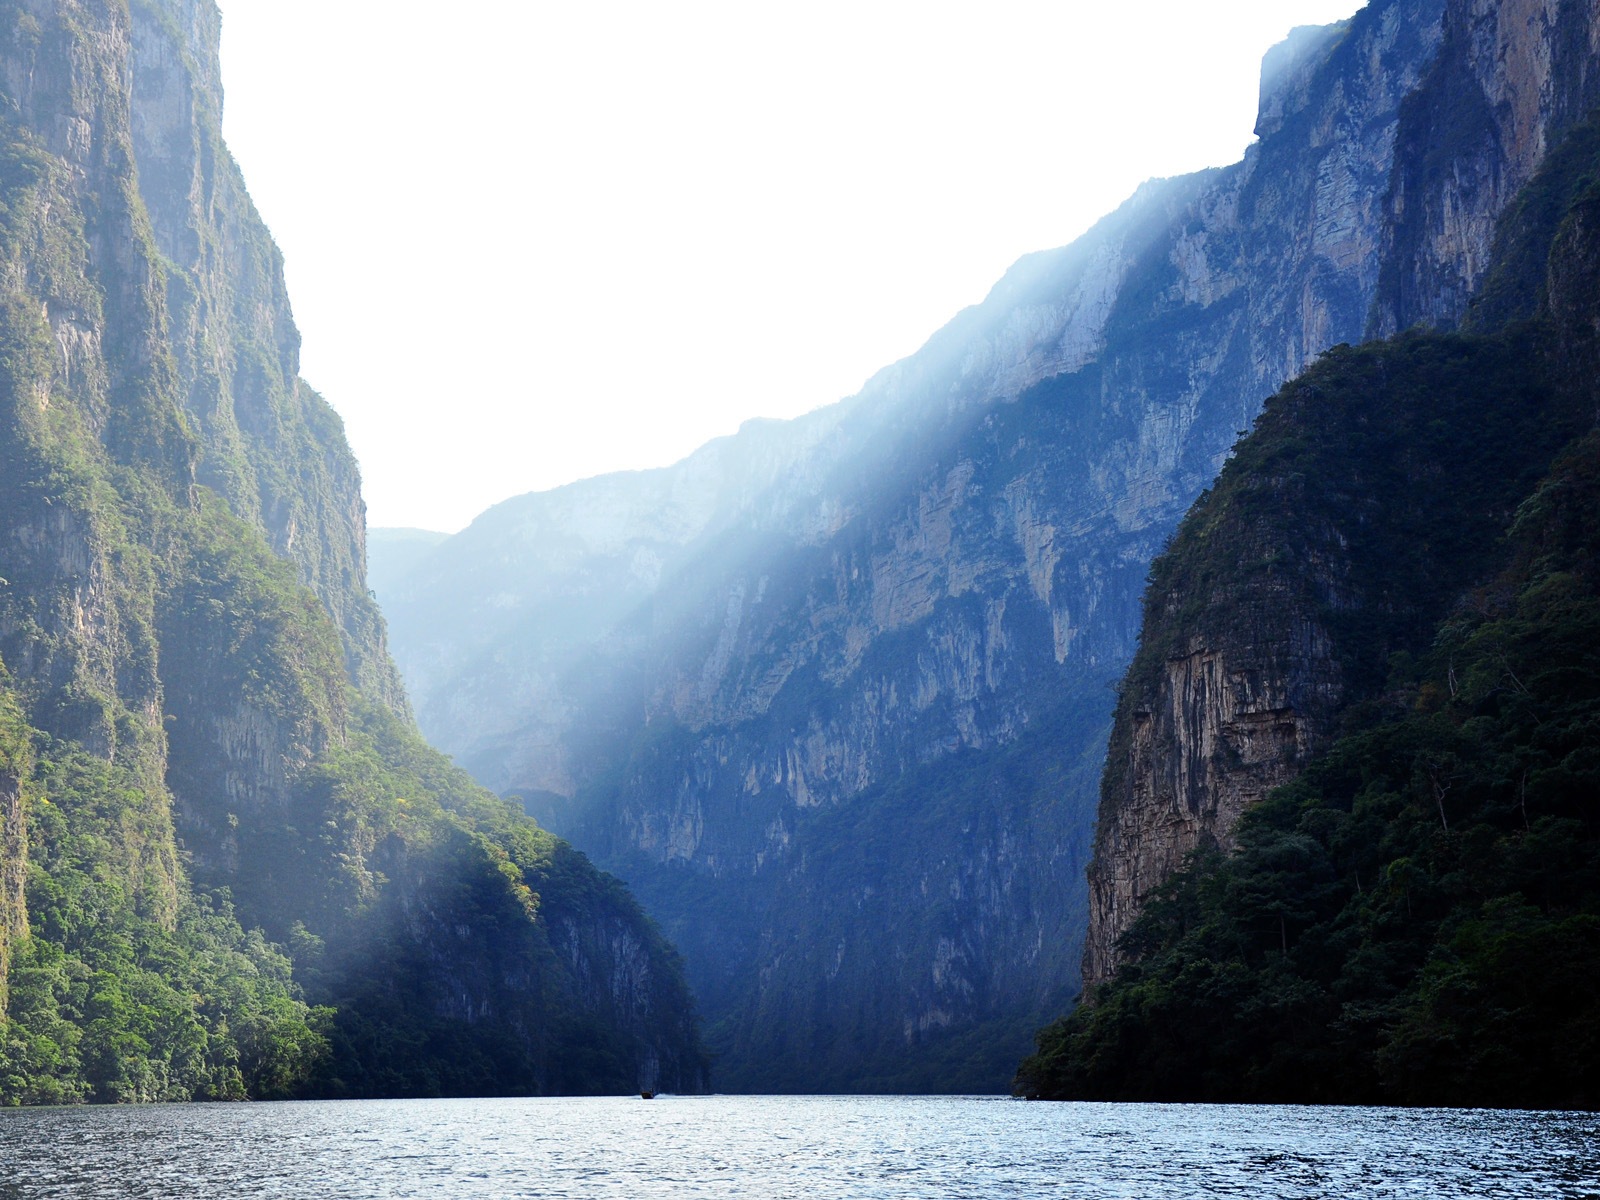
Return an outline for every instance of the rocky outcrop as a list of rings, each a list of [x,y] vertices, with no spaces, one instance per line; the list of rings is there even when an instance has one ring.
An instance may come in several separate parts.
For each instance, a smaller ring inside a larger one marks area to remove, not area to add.
[[[1132,654],[1144,569],[1270,393],[1332,345],[1361,338],[1377,297],[1399,109],[1429,70],[1439,47],[1442,1],[1379,2],[1337,28],[1300,32],[1265,64],[1259,142],[1230,168],[1150,184],[1073,246],[1020,261],[987,297],[850,400],[789,425],[760,424],[663,472],[611,478],[505,503],[432,552],[382,597],[423,727],[495,789],[511,792],[632,882],[678,942],[708,1016],[724,1030],[725,1084],[781,1088],[1004,1086],[949,1047],[1025,1040],[1030,1011],[1062,1003],[1076,989],[1094,777],[1112,705],[1110,685]],[[1277,723],[1238,738],[1269,758]],[[1264,691],[1250,703],[1265,714],[1282,699]],[[557,532],[568,510],[579,536]]]
[[[1307,517],[1305,527],[1290,530],[1258,508],[1305,517],[1309,501],[1294,479],[1275,478],[1266,499],[1252,504],[1230,499],[1226,470],[1223,486],[1202,498],[1152,574],[1139,655],[1124,680],[1109,749],[1089,879],[1089,918],[1082,973],[1086,990],[1110,977],[1118,961],[1116,946],[1149,896],[1202,847],[1230,850],[1234,825],[1244,810],[1290,779],[1324,742],[1347,691],[1347,678],[1328,627],[1328,614],[1360,604],[1336,531]]]
[[[1222,651],[1212,639],[1195,639],[1205,643],[1182,658],[1168,661],[1149,708],[1135,708],[1121,753],[1126,754],[1126,801],[1101,814],[1090,873],[1090,924],[1085,943],[1083,974],[1086,988],[1107,978],[1116,964],[1115,943],[1139,910],[1140,903],[1181,867],[1189,854],[1206,845],[1231,850],[1231,831],[1244,810],[1293,777],[1329,732],[1327,718],[1342,693],[1333,679],[1308,697],[1290,696],[1278,670],[1264,670],[1254,661],[1264,644],[1255,640]],[[1301,631],[1300,671],[1291,676],[1299,687],[1320,675],[1337,676],[1327,651],[1325,633],[1306,620]]]

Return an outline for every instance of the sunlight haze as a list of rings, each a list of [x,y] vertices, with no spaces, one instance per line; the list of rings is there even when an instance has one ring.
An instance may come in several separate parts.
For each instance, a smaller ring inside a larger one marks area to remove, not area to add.
[[[667,464],[754,416],[793,416],[853,393],[874,371],[910,353],[961,307],[978,301],[1017,256],[1070,241],[1147,179],[1236,161],[1252,137],[1260,56],[1293,26],[1345,18],[1355,0],[1254,0],[1203,6],[1159,0],[1115,4],[751,3],[431,4],[346,0],[223,0],[226,137],[285,256],[307,378],[338,409],[362,465],[370,524],[456,530],[497,500],[603,472]]]

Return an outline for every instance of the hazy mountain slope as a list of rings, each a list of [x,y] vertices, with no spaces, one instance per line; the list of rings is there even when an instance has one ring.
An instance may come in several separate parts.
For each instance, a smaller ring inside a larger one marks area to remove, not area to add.
[[[1151,185],[1073,246],[1021,261],[987,298],[849,401],[786,426],[760,425],[662,472],[612,477],[503,504],[430,555],[382,597],[423,727],[495,789],[515,792],[631,881],[679,943],[724,1055],[724,1085],[780,1088],[997,1087],[1028,1015],[1076,991],[1095,774],[1121,669],[1132,653],[1145,567],[1265,397],[1330,345],[1362,337],[1379,291],[1401,107],[1436,57],[1442,3],[1376,2],[1342,28],[1300,31],[1265,63],[1259,141],[1235,167]]]
[[[412,729],[364,577],[362,511],[354,462],[331,410],[303,388],[278,258],[218,137],[217,10],[208,0],[3,0],[0,4],[0,691],[0,1035],[0,1100],[11,1102],[453,1091],[631,1090],[642,1082],[693,1089],[705,1079],[691,1005],[672,950],[618,884],[427,749]]]
[[[372,548],[368,565],[368,581],[374,594],[389,591],[419,561],[432,549],[447,539],[449,535],[433,531],[410,528],[396,529],[370,529],[367,534],[368,545]]]

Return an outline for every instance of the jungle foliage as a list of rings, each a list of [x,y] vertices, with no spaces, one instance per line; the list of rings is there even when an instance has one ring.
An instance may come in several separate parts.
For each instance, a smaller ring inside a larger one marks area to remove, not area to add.
[[[1351,715],[1351,729],[1299,779],[1244,816],[1236,855],[1202,854],[1170,881],[1125,939],[1130,963],[1086,1006],[1041,1033],[1038,1053],[1023,1065],[1017,1086],[1033,1096],[1583,1107],[1600,1105],[1600,808],[1600,438],[1591,434],[1569,451],[1519,512],[1509,535],[1514,565],[1479,588],[1442,624],[1421,656],[1396,655],[1384,698]]]

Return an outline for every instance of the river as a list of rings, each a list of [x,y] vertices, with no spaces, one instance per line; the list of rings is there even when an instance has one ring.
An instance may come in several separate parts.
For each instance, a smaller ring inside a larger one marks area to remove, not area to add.
[[[1600,1196],[1600,1119],[1593,1114],[1476,1111],[1026,1103],[991,1097],[710,1097],[370,1101],[0,1111],[0,1200],[64,1197],[220,1198],[737,1197],[757,1200],[936,1199],[1156,1200],[1225,1197],[1561,1200]]]

